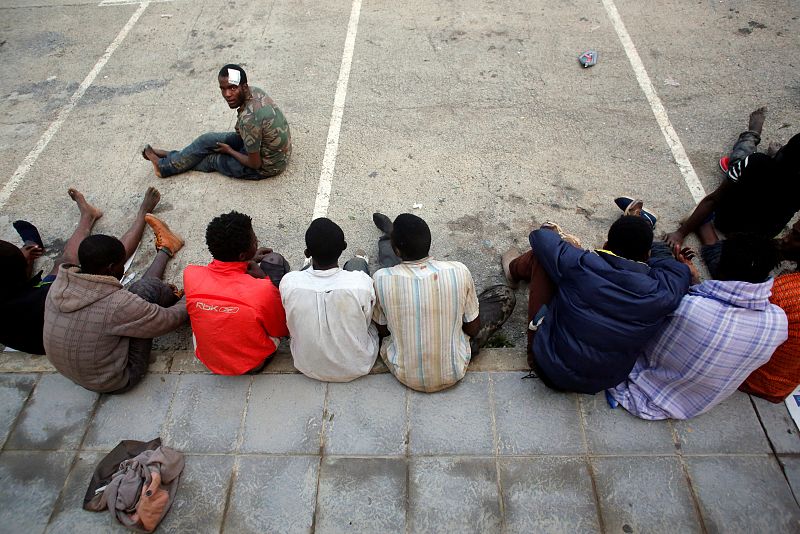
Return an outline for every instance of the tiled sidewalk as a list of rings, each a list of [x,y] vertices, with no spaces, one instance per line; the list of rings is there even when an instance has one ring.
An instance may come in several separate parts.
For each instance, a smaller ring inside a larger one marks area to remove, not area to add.
[[[82,511],[80,504],[95,463],[122,439],[149,439],[160,435],[165,443],[186,453],[187,463],[175,504],[159,530],[163,532],[377,532],[800,532],[800,510],[786,477],[800,495],[800,438],[784,407],[737,394],[709,414],[688,422],[642,422],[619,410],[609,410],[602,396],[556,394],[517,371],[471,371],[460,385],[439,394],[420,394],[406,389],[384,372],[344,384],[323,384],[276,366],[269,374],[243,377],[220,377],[197,373],[153,373],[132,393],[122,396],[97,396],[52,373],[0,373],[0,532],[122,532],[109,515]]]

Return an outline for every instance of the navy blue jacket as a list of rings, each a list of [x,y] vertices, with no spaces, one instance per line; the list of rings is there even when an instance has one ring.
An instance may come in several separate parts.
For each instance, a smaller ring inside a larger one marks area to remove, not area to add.
[[[605,252],[579,249],[561,240],[557,233],[550,230],[536,230],[530,234],[529,239],[535,256],[556,285],[557,289],[544,320],[534,338],[533,349],[537,366],[555,386],[565,390],[592,394],[615,386],[626,379],[645,343],[657,334],[665,324],[666,316],[677,307],[690,286],[691,275],[688,267],[674,259],[652,259],[646,264],[630,260]]]

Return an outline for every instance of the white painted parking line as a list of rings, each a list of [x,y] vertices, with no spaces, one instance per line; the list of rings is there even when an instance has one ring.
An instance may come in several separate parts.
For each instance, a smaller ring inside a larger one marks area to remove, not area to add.
[[[136,23],[149,4],[149,1],[143,1],[116,37],[108,47],[103,55],[97,62],[69,100],[59,111],[55,119],[50,124],[35,146],[28,154],[9,180],[0,191],[0,208],[4,207],[11,195],[20,184],[54,136],[58,132],[69,115],[118,47]]]
[[[141,4],[146,2],[143,0],[103,0],[97,5],[102,7],[111,6],[128,5]],[[157,3],[170,2],[174,0],[147,0],[146,4],[147,3]]]
[[[334,170],[338,151],[339,137],[351,67],[352,59],[360,14],[361,0],[353,0],[344,47],[326,144],[312,219],[326,216],[328,211]]]
[[[668,117],[666,110],[657,94],[643,63],[629,34],[626,29],[613,0],[603,0],[603,4],[627,55],[636,76],[637,80],[647,99],[686,184],[695,202],[699,203],[706,195],[705,189],[699,180],[679,138]]]

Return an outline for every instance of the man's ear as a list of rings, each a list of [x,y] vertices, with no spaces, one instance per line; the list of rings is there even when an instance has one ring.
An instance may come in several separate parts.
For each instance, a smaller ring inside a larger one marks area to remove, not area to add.
[[[308,249],[305,249],[304,252],[305,257],[307,258],[311,258],[312,256]]]

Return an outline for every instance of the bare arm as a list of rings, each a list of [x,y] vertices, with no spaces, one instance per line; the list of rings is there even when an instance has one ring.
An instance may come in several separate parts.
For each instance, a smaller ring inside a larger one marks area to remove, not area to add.
[[[701,200],[692,213],[680,226],[677,230],[665,236],[665,241],[672,247],[681,247],[685,238],[691,233],[697,230],[711,215],[715,211],[717,203],[722,193],[730,187],[730,183],[726,180],[716,189]]]
[[[476,317],[473,321],[467,322],[462,325],[462,329],[466,335],[468,335],[470,338],[474,338],[478,333],[480,329],[480,318]]]
[[[225,143],[217,143],[217,147],[216,152],[226,154],[231,156],[244,166],[253,169],[259,169],[262,165],[262,160],[260,152],[249,153],[245,155],[235,150]]]

